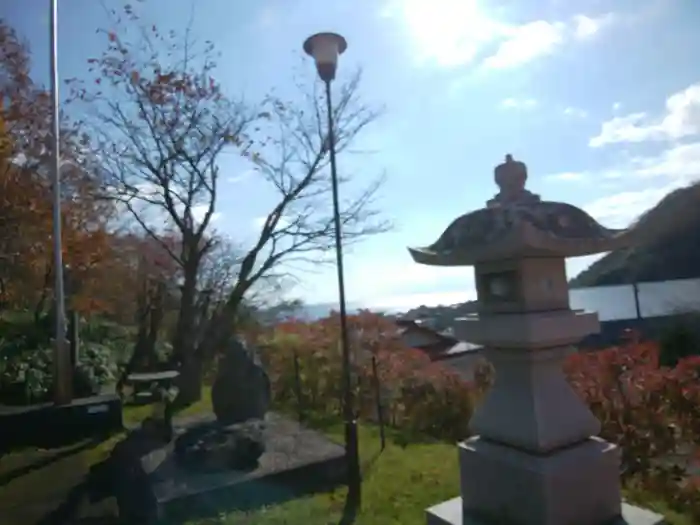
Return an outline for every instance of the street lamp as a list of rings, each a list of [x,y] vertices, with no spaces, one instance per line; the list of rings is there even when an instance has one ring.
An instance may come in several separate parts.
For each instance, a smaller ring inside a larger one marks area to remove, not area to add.
[[[72,399],[72,377],[70,361],[66,345],[66,328],[61,229],[61,205],[60,172],[61,165],[60,154],[60,138],[59,83],[57,63],[57,31],[58,25],[57,14],[57,0],[50,0],[50,63],[52,118],[52,140],[50,168],[52,184],[53,218],[53,244],[55,287],[55,336],[53,360],[54,372],[54,381],[53,400],[56,405],[69,403]]]
[[[334,128],[331,93],[331,83],[334,79],[337,67],[338,57],[347,49],[347,42],[341,35],[325,32],[310,36],[303,44],[304,51],[314,59],[318,73],[325,86],[328,124],[328,144],[330,160],[334,226],[339,300],[344,399],[343,404],[343,415],[345,427],[345,444],[348,463],[348,483],[350,494],[359,504],[361,479],[357,425],[355,418],[351,374],[350,353],[345,294],[342,245],[341,224],[339,205]]]

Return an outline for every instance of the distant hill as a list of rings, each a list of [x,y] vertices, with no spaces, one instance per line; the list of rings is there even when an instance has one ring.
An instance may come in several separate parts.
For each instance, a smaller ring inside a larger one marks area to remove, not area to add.
[[[293,318],[302,321],[311,322],[327,317],[333,312],[339,312],[339,305],[336,303],[323,303],[307,304],[300,302],[289,307],[280,312],[267,312],[267,314],[274,322],[284,318]],[[348,316],[358,314],[362,310],[369,310],[378,314],[385,314],[389,315],[397,312],[398,308],[368,308],[358,303],[352,302],[348,302],[346,306]]]
[[[641,246],[612,252],[597,261],[570,281],[571,287],[576,288],[608,285],[627,284],[634,282],[662,281],[700,277],[700,181],[690,186],[671,192],[654,207],[645,213],[638,219],[637,224],[644,233],[644,241]]]
[[[378,314],[409,319],[430,319],[437,325],[446,327],[452,324],[452,319],[474,312],[477,304],[473,301],[447,306],[437,306],[431,307],[422,305],[402,313],[399,308],[392,307],[380,308],[366,308],[359,304],[351,302],[347,304],[347,311],[350,316],[366,309]],[[283,317],[291,317],[306,321],[312,321],[327,317],[333,311],[338,311],[338,305],[331,303],[317,303],[315,304],[300,304],[295,307],[285,311]]]
[[[423,305],[419,306],[399,315],[402,319],[421,320],[427,321],[432,328],[439,330],[443,330],[451,327],[454,323],[454,319],[470,314],[475,313],[477,304],[475,300],[447,306],[437,306],[431,307]]]

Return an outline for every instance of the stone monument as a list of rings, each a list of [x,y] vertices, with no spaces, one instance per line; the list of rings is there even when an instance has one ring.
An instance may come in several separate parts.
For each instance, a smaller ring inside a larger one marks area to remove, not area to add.
[[[601,425],[568,383],[560,365],[582,338],[599,330],[597,313],[570,310],[565,258],[610,251],[636,243],[637,231],[607,229],[582,210],[564,203],[541,201],[540,197],[526,190],[527,167],[509,155],[495,170],[495,179],[501,191],[483,208],[457,218],[433,245],[425,248],[408,248],[416,263],[437,266],[474,266],[478,300],[478,313],[455,321],[455,336],[487,347],[486,356],[496,370],[496,381],[469,423],[475,436],[458,445],[461,496],[427,509],[428,525],[563,525],[660,524],[663,517],[622,503],[619,476],[619,452],[617,446],[597,437]]]
[[[212,399],[213,409],[218,421],[225,425],[229,425],[241,423],[254,419],[262,420],[269,409],[271,399],[270,380],[260,360],[257,349],[238,338],[234,338],[228,347],[219,363],[218,371],[212,389]]]
[[[216,417],[215,421],[193,426],[177,438],[175,444],[175,452],[181,464],[190,468],[207,471],[228,470],[250,470],[258,467],[258,461],[265,451],[265,417],[269,409],[271,398],[270,380],[261,363],[256,349],[239,338],[233,338],[219,363],[218,371],[211,392],[213,410]]]

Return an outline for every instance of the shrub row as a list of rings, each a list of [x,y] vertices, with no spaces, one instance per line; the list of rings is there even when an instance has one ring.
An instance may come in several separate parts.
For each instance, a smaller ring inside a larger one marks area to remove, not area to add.
[[[0,404],[19,405],[44,402],[49,398],[53,382],[53,355],[51,347],[52,343],[53,325],[44,319],[35,322],[32,316],[16,313],[0,320]],[[114,381],[118,365],[130,351],[130,335],[121,327],[112,323],[102,322],[83,322],[81,326],[81,341],[78,364],[74,373],[74,394],[78,397],[85,397],[98,393],[103,386]]]
[[[432,363],[424,353],[406,347],[402,342],[393,323],[382,317],[367,312],[349,318],[350,327],[354,337],[351,343],[352,352],[354,393],[359,418],[377,420],[377,390],[386,422],[406,432],[423,434],[442,439],[461,439],[468,435],[468,423],[472,409],[474,389],[445,367]],[[312,323],[287,322],[277,325],[272,333],[259,342],[270,375],[276,402],[314,413],[329,414],[340,414],[343,390],[343,381],[337,319],[332,317]]]
[[[681,358],[674,367],[660,366],[658,345],[632,337],[625,345],[595,352],[571,355],[564,367],[570,382],[601,422],[602,437],[621,446],[621,475],[626,487],[663,500],[676,510],[690,515],[700,523],[700,492],[697,478],[692,476],[700,438],[700,357]],[[436,438],[454,441],[466,437],[473,407],[491,384],[494,372],[486,362],[476,370],[474,383],[466,383],[445,367],[433,362],[421,352],[408,348],[402,343],[394,323],[382,317],[366,312],[350,318],[355,393],[359,418],[376,418],[374,359],[387,422],[405,431],[427,434]],[[275,399],[279,403],[317,413],[336,414],[341,410],[342,380],[337,318],[331,317],[312,323],[290,321],[280,324],[259,343],[271,377]]]

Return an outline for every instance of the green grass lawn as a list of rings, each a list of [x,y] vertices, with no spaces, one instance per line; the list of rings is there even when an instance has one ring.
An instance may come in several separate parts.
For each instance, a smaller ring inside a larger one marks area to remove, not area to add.
[[[363,506],[354,523],[358,525],[425,525],[425,508],[446,499],[457,496],[459,488],[459,476],[457,458],[457,448],[453,445],[441,443],[411,444],[404,447],[389,439],[385,450],[381,452],[378,431],[374,426],[363,425],[359,427],[364,478],[363,487]],[[306,497],[248,513],[236,512],[209,519],[189,521],[187,525],[211,525],[216,524],[249,525],[321,525],[342,523],[346,492],[346,488],[340,488],[332,492]],[[329,437],[342,441],[342,426],[336,425],[328,428]]]
[[[359,425],[364,478],[362,507],[353,522],[357,525],[416,525],[425,523],[425,508],[458,495],[459,485],[457,450],[455,445],[435,442],[406,444],[400,435],[390,435],[385,450],[381,451],[378,430],[374,425]],[[35,525],[64,502],[74,488],[79,486],[91,466],[107,457],[113,446],[123,435],[119,435],[99,444],[83,443],[56,450],[26,450],[4,456],[0,460],[0,525]],[[332,492],[313,495],[251,512],[233,512],[209,518],[188,521],[186,525],[279,525],[350,525],[343,518],[347,489],[340,488]],[[690,519],[668,511],[662,505],[650,503],[641,495],[635,495],[634,501],[665,514],[670,525],[692,525]],[[116,515],[114,501],[110,499],[95,506],[83,505],[80,509],[80,516]],[[150,414],[150,406],[124,408],[124,423],[135,424]],[[179,416],[212,410],[208,390],[202,401],[180,412]],[[342,442],[342,427],[338,424],[313,423],[314,427],[323,429],[333,439]]]
[[[389,439],[385,450],[380,452],[380,442],[377,428],[370,425],[360,425],[361,451],[364,475],[362,508],[355,518],[354,525],[425,525],[425,509],[436,504],[459,495],[459,475],[457,449],[455,445],[443,443],[431,443],[399,445],[404,439]],[[340,488],[330,493],[313,495],[251,512],[234,512],[216,517],[189,521],[186,525],[349,525],[343,518],[347,489]],[[647,502],[642,495],[637,495],[634,502],[666,515],[668,525],[693,525],[690,519],[669,511],[663,504]],[[342,440],[342,426],[336,425],[328,428],[328,434],[338,441]]]
[[[147,404],[136,406],[125,406],[123,412],[123,424],[128,427],[138,424],[153,413],[153,405]],[[208,412],[212,410],[211,399],[211,391],[210,387],[204,387],[201,400],[177,412],[176,417],[185,417],[190,415]]]
[[[122,436],[114,436],[108,440],[95,445],[87,441],[58,449],[44,450],[28,449],[5,455],[0,458],[0,524],[5,525],[33,525],[62,505],[67,499],[72,490],[80,485],[91,466],[107,458],[112,448]]]

